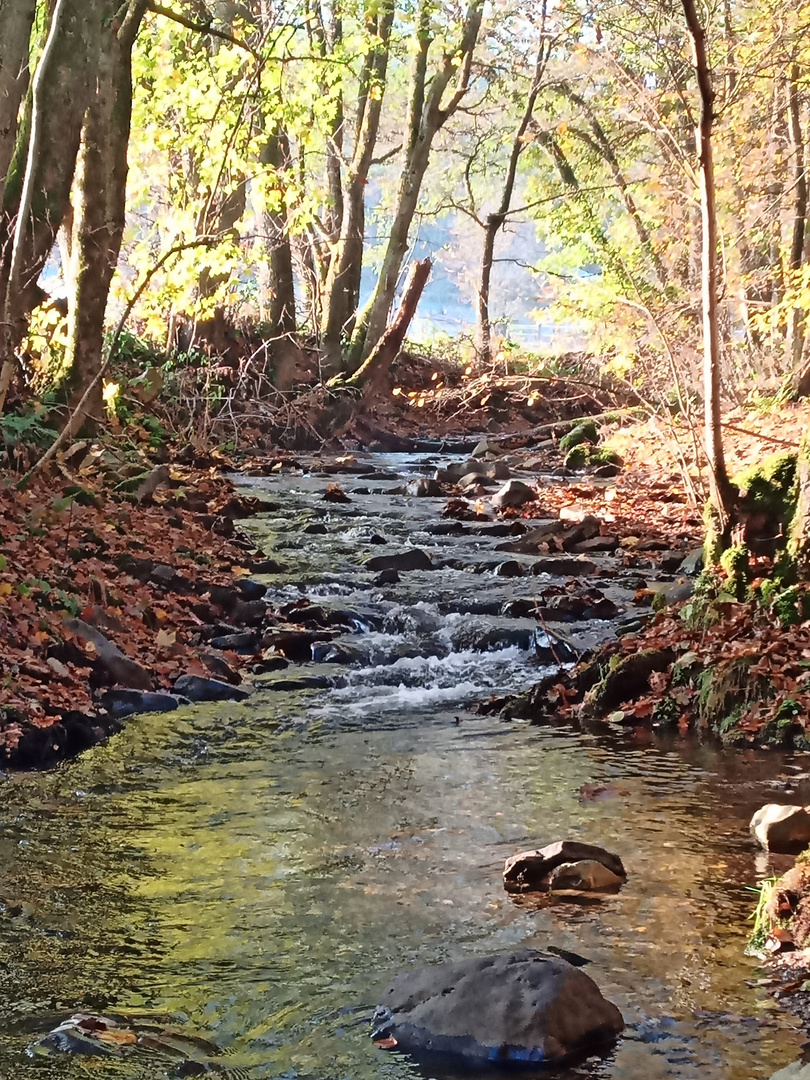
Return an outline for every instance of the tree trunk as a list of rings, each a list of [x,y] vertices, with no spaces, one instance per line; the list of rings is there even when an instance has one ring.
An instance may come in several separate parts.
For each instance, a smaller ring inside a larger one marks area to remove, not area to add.
[[[717,255],[717,228],[712,141],[713,107],[714,99],[704,31],[699,21],[694,0],[681,0],[693,45],[695,66],[701,105],[697,136],[700,159],[700,185],[702,232],[702,296],[703,318],[705,420],[705,449],[709,467],[712,510],[716,520],[718,545],[721,550],[727,544],[732,523],[733,497],[725,462],[721,423],[720,379],[721,358],[717,287],[718,262]]]
[[[805,581],[810,580],[810,434],[805,434],[799,448],[797,464],[797,478],[798,496],[796,509],[789,527],[788,552],[799,579]]]
[[[351,333],[358,304],[362,267],[365,215],[365,191],[379,128],[385,86],[394,11],[393,3],[386,2],[380,14],[369,20],[367,28],[375,43],[365,58],[358,99],[358,115],[354,154],[348,172],[339,237],[333,250],[324,290],[324,309],[322,327],[322,345],[328,370],[340,370],[341,342],[344,336]]]
[[[267,259],[267,317],[275,335],[295,334],[296,328],[296,315],[293,264],[287,215],[282,198],[282,208],[274,211],[264,210],[263,217],[265,226]],[[290,169],[290,149],[286,133],[278,128],[269,138],[264,150],[263,161],[274,169],[277,176],[283,175]]]
[[[478,358],[483,364],[490,364],[492,359],[491,346],[491,329],[489,303],[496,236],[504,224],[511,205],[520,157],[525,147],[525,135],[532,118],[550,48],[545,33],[547,10],[547,0],[543,0],[539,27],[540,41],[531,84],[522,116],[513,139],[498,210],[487,217],[485,224],[478,292],[476,332],[475,339]]]
[[[102,20],[111,20],[113,0],[59,0],[53,12],[61,17],[52,29],[30,91],[30,129],[21,128],[6,183],[5,210],[18,216],[17,231],[11,252],[6,251],[0,265],[0,310],[4,311],[0,374],[0,410],[16,366],[16,351],[24,334],[26,317],[39,297],[37,280],[53,246],[69,199],[85,115],[97,71]]]
[[[412,264],[398,311],[394,319],[381,336],[375,347],[354,375],[344,384],[351,387],[367,386],[380,373],[388,370],[400,351],[432,268],[432,262],[429,258]]]
[[[352,339],[350,361],[352,368],[369,355],[384,331],[407,249],[409,231],[416,209],[434,137],[446,121],[457,109],[469,87],[473,54],[482,21],[483,0],[470,0],[458,43],[454,50],[445,54],[439,67],[427,82],[427,56],[430,43],[430,19],[433,8],[429,0],[422,0],[418,16],[417,51],[411,88],[408,142],[394,217],[381,271],[369,301],[358,319]],[[442,107],[443,95],[455,74],[456,87],[446,105]]]
[[[73,409],[92,384],[93,393],[69,421],[76,433],[88,420],[91,426],[103,417],[102,382],[96,378],[102,364],[104,320],[111,281],[117,265],[125,222],[128,157],[132,104],[131,51],[149,0],[132,0],[122,23],[104,25],[96,93],[87,111],[77,165],[73,219],[70,272],[66,276],[69,289],[69,313],[67,354],[69,403]]]
[[[796,289],[803,261],[808,201],[808,185],[805,170],[805,156],[800,112],[799,69],[797,63],[791,63],[789,71],[788,100],[789,127],[793,158],[793,185],[794,189],[793,222],[789,263],[792,287]],[[804,340],[804,312],[797,304],[789,314],[787,341],[787,357],[791,370],[796,371],[801,368]],[[797,392],[801,381],[797,380]]]
[[[12,159],[17,134],[20,105],[28,87],[29,75],[29,55],[30,41],[36,8],[36,0],[0,0],[0,210],[3,206],[6,176]]]

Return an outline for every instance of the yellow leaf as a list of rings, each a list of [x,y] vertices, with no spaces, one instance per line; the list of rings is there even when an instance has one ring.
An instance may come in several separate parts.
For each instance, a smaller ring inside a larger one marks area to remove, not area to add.
[[[156,639],[156,645],[158,649],[166,648],[172,645],[176,642],[176,632],[163,629],[158,632]]]
[[[10,595],[13,591],[13,587],[11,584],[3,582],[4,583],[0,583],[0,596],[6,596]]]

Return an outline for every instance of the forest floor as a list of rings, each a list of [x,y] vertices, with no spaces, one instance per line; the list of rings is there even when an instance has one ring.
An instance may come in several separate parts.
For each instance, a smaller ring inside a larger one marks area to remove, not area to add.
[[[170,691],[237,697],[243,672],[283,666],[300,646],[302,630],[292,614],[268,609],[251,574],[273,573],[273,565],[245,539],[234,522],[267,508],[261,501],[238,495],[226,472],[260,475],[301,468],[295,451],[268,450],[258,454],[164,448],[156,455],[136,440],[123,449],[120,438],[74,444],[22,493],[14,484],[28,460],[18,447],[0,490],[0,762],[19,767],[47,765],[83,750],[118,728],[135,694],[156,694],[155,708],[174,707],[163,695]],[[490,442],[490,459],[505,450],[542,473],[558,472],[555,482],[541,484],[539,500],[519,509],[497,511],[447,484],[446,498],[493,516],[558,518],[571,522],[597,517],[601,531],[617,539],[626,566],[639,550],[684,554],[701,539],[701,488],[692,433],[655,419],[635,421],[592,384],[500,374],[473,376],[409,359],[324,451],[321,460],[340,474],[340,455],[359,449],[454,448],[468,451],[479,436]],[[778,437],[773,416],[737,410],[726,417],[727,450],[734,466],[743,466],[777,449],[795,445],[810,416],[806,406],[779,411]],[[600,415],[601,438],[624,457],[624,467],[609,481],[586,473],[562,475],[558,439],[582,415]],[[767,633],[740,607],[734,633],[741,640],[741,620],[768,650],[770,678],[779,666],[790,667],[777,625]],[[688,640],[676,615],[664,611],[647,631],[656,647]],[[799,663],[810,651],[801,626],[790,633]],[[624,654],[648,647],[631,634],[621,642]],[[653,714],[655,690],[637,709],[636,720]],[[243,647],[246,633],[257,643],[247,663]],[[564,691],[553,707],[573,708]],[[805,701],[802,672],[792,681]]]

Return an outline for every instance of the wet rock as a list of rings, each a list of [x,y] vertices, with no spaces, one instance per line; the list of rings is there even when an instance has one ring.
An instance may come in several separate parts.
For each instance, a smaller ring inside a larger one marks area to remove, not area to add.
[[[522,481],[515,479],[510,479],[503,486],[492,498],[492,504],[497,508],[502,509],[512,507],[519,507],[529,502],[537,501],[538,495],[536,489]]]
[[[112,689],[103,694],[100,699],[100,705],[113,717],[122,719],[128,716],[145,713],[160,713],[176,710],[181,703],[177,696],[165,693],[155,692],[146,692],[124,689]]]
[[[486,493],[486,478],[476,473],[470,473],[461,478],[458,482],[457,487],[467,496],[478,496]]]
[[[610,462],[599,465],[591,470],[591,475],[596,478],[603,479],[612,478],[620,474],[622,470],[622,466],[616,462]]]
[[[250,566],[253,573],[270,575],[279,574],[286,572],[286,566],[271,558],[256,561]]]
[[[576,553],[606,552],[608,553],[616,551],[619,547],[619,539],[614,536],[606,536],[598,535],[569,546],[563,544],[564,549]]]
[[[269,611],[263,600],[238,600],[230,610],[230,616],[237,625],[252,626],[261,626],[265,621]]]
[[[520,539],[499,544],[496,550],[504,550],[526,554],[535,554],[540,550],[547,550],[550,543],[555,542],[566,532],[568,525],[564,522],[557,519],[553,519],[528,530]]]
[[[298,663],[303,663],[312,659],[312,645],[319,641],[328,640],[336,635],[334,631],[322,630],[306,630],[282,629],[266,634],[263,641],[264,647],[271,648],[289,660]]]
[[[192,675],[182,675],[175,680],[173,687],[174,692],[188,698],[192,703],[236,700],[243,700],[250,696],[250,692],[245,689],[231,685],[223,681]]]
[[[614,891],[621,887],[625,878],[617,874],[597,860],[582,860],[576,862],[564,863],[554,869],[548,877],[548,887],[550,891],[582,891],[587,892]]]
[[[702,546],[691,550],[677,567],[678,571],[688,575],[695,576],[700,573],[704,566],[704,550]]]
[[[376,556],[367,561],[365,565],[366,569],[375,572],[380,572],[388,570],[394,570],[402,572],[433,569],[433,564],[429,555],[421,549],[413,548],[396,554]]]
[[[210,643],[213,648],[223,650],[229,650],[239,652],[252,652],[261,644],[262,636],[259,631],[243,631],[223,635],[211,638]]]
[[[810,845],[810,808],[793,805],[767,804],[758,810],[753,816],[750,823],[751,832],[765,849],[778,853],[797,854]]]
[[[267,592],[267,586],[252,579],[247,578],[237,582],[237,587],[243,600],[248,602],[257,601],[263,599]]]
[[[375,533],[368,538],[367,543],[370,545],[378,546],[382,546],[387,545],[389,541],[383,536],[379,534]]]
[[[495,537],[512,536],[523,536],[529,529],[522,521],[517,520],[506,523],[501,522],[475,530],[476,534],[480,536],[491,536]]]
[[[664,551],[659,562],[659,568],[665,573],[673,573],[679,570],[683,561],[683,556],[681,552],[677,551]]]
[[[430,535],[438,536],[455,535],[467,535],[469,531],[461,520],[453,520],[426,524],[424,531]],[[465,515],[467,520],[474,520],[476,515],[470,510],[469,515]],[[446,514],[448,508],[446,506],[443,516]],[[450,500],[452,502],[461,500]]]
[[[569,556],[550,556],[538,559],[531,565],[531,571],[533,575],[545,574],[564,577],[589,575],[595,573],[597,568],[595,563],[582,556],[571,555]]]
[[[221,653],[213,650],[200,649],[198,653],[199,657],[212,676],[235,685],[240,684],[242,680],[240,674],[232,667]],[[254,652],[253,648],[245,651],[247,653]]]
[[[373,1037],[379,1044],[418,1056],[422,1053],[449,1054],[474,1065],[520,1062],[553,1065],[613,1043],[624,1027],[619,1009],[603,997],[595,982],[585,973],[559,957],[531,949],[520,949],[510,952],[423,967],[397,975],[375,1012]]]
[[[531,598],[520,598],[505,602],[500,609],[501,616],[512,618],[530,618],[534,616],[538,608],[538,601]]]
[[[320,522],[316,522],[308,525],[302,530],[304,534],[311,535],[328,535],[328,529],[326,525]]]
[[[516,560],[508,560],[497,565],[494,572],[496,576],[508,578],[515,578],[524,576],[525,569],[521,563]]]
[[[562,542],[563,551],[572,551],[579,545],[599,536],[601,527],[601,521],[593,515],[586,515],[581,521],[567,527]],[[618,540],[614,546],[618,547]]]
[[[512,623],[488,619],[477,619],[472,617],[460,621],[454,625],[449,623],[446,631],[449,640],[454,651],[488,652],[513,647],[528,650],[534,645],[536,630],[533,625],[517,626]]]
[[[373,585],[377,587],[398,584],[401,580],[398,572],[394,569],[381,571],[373,581]]]
[[[251,669],[254,674],[264,674],[286,669],[290,665],[290,661],[283,657],[268,650],[268,653],[256,664]]]
[[[427,478],[423,477],[418,479],[410,481],[405,487],[404,494],[411,497],[441,497],[443,494],[443,489],[441,483],[434,478]]]
[[[295,691],[313,689],[328,689],[332,684],[332,680],[326,676],[302,675],[302,676],[287,678],[283,677],[264,682],[261,689],[275,691]]]
[[[501,449],[496,444],[491,443],[484,439],[479,442],[472,451],[471,456],[476,459],[485,457],[488,454],[497,455],[501,453]]]
[[[622,881],[627,877],[620,857],[598,846],[576,841],[559,841],[543,848],[519,853],[506,859],[503,874],[504,889],[511,892],[522,892],[534,889],[547,889],[552,872],[565,864],[575,864],[587,861],[599,863]]]

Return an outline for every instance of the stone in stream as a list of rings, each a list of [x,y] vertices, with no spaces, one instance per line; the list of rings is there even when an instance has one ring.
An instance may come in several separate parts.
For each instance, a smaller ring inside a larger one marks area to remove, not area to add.
[[[160,713],[176,710],[184,700],[172,694],[156,692],[145,692],[127,689],[113,689],[104,693],[100,700],[100,704],[111,716],[120,719],[133,715],[145,713]]]
[[[579,860],[581,861],[563,863],[552,871],[548,878],[548,887],[551,892],[571,891],[576,892],[588,892],[617,891],[625,881],[624,877],[617,874],[597,860]]]
[[[776,853],[797,854],[810,845],[810,814],[807,807],[794,805],[767,804],[758,810],[753,816],[750,823],[751,832],[765,849]]]
[[[551,953],[525,948],[508,952],[427,966],[397,975],[374,1014],[372,1038],[381,1046],[417,1056],[434,1054],[451,1055],[472,1065],[510,1063],[560,1064],[612,1044],[625,1027],[619,1009],[604,998],[595,982],[581,970]]]
[[[253,573],[272,575],[286,572],[286,566],[273,559],[268,558],[254,563],[250,566]]]
[[[377,587],[398,584],[401,580],[398,572],[394,569],[389,569],[383,571],[377,575],[372,584]]]
[[[510,578],[522,577],[525,572],[524,566],[516,560],[508,560],[498,564],[495,568],[494,572],[496,576]]]
[[[553,871],[565,864],[581,864],[586,861],[600,863],[622,882],[627,877],[620,857],[598,846],[576,841],[559,841],[539,849],[525,851],[505,859],[503,875],[504,888],[511,892],[522,892],[537,888],[547,889]]]
[[[550,556],[538,559],[531,565],[531,575],[545,574],[564,577],[594,574],[597,568],[595,563],[582,556],[569,555],[571,556]]]
[[[192,702],[212,702],[234,700],[243,700],[250,696],[250,691],[243,688],[234,686],[222,681],[188,674],[179,676],[174,682],[173,687],[174,692],[187,698]]]
[[[243,601],[251,602],[263,599],[267,592],[267,586],[262,583],[256,581],[248,578],[237,582],[237,587],[241,595]]]
[[[535,488],[517,479],[512,479],[507,481],[492,498],[492,505],[499,509],[521,506],[529,502],[538,501],[538,494]]]
[[[615,552],[619,547],[619,539],[614,536],[606,536],[598,535],[581,541],[566,549],[576,553],[607,552]]]
[[[436,478],[427,478],[423,477],[418,479],[410,481],[405,487],[404,494],[411,497],[441,497],[444,492],[441,484]]]
[[[365,568],[370,571],[377,572],[392,570],[403,572],[433,569],[433,564],[429,555],[420,548],[412,548],[405,551],[390,555],[384,555],[373,557],[365,563]]]

